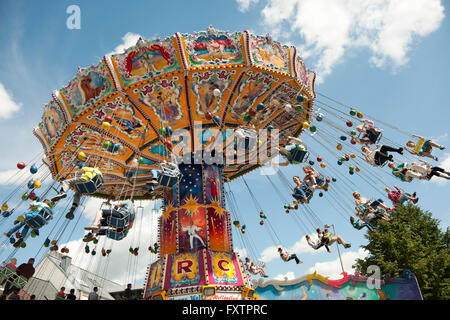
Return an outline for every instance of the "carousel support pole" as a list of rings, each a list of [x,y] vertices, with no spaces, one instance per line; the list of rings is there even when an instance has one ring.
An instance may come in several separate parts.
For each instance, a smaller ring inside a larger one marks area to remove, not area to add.
[[[346,272],[344,270],[344,268],[341,255],[340,253],[339,244],[336,240],[337,251],[338,249],[338,254],[342,270],[342,272]],[[334,235],[336,235],[336,233],[335,229],[334,224],[330,225],[332,226]]]

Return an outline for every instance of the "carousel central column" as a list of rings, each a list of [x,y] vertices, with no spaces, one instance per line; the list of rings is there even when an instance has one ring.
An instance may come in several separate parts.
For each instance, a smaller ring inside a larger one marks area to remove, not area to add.
[[[222,168],[216,165],[196,164],[182,164],[178,166],[181,174],[179,183],[172,188],[167,190],[164,198],[166,210],[160,221],[160,249],[161,255],[168,254],[182,253],[204,249],[232,252],[231,237],[231,222],[229,213],[224,208],[224,200],[222,174]]]
[[[211,299],[222,299],[237,300],[243,298],[242,292],[248,286],[248,280],[246,274],[237,254],[233,252],[230,214],[225,208],[223,169],[222,165],[191,162],[178,164],[181,175],[177,183],[171,188],[167,188],[164,198],[165,204],[165,211],[159,220],[159,231],[160,259],[149,267],[145,290],[143,298],[159,297],[163,296],[169,299],[190,299],[194,300]]]

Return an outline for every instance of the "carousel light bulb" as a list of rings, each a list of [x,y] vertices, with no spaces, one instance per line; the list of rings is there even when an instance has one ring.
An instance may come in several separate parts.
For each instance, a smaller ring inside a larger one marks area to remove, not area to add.
[[[213,90],[213,94],[216,98],[217,97],[221,95],[221,91],[217,88]]]

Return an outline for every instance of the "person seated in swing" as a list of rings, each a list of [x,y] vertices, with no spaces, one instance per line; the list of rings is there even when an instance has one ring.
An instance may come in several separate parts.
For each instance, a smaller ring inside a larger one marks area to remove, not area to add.
[[[324,246],[330,246],[337,241],[339,245],[340,244],[344,246],[344,248],[350,248],[351,244],[350,243],[346,243],[342,237],[338,235],[334,236],[326,229],[325,228],[323,232],[319,227],[316,231],[321,244]],[[331,253],[331,250],[326,250],[330,253]]]
[[[376,209],[372,207],[370,207],[366,205],[360,205],[355,208],[356,210],[356,216],[362,220],[364,222],[370,225],[374,225],[377,221],[382,220],[386,221],[387,222],[392,222],[392,220],[380,209]]]
[[[376,225],[377,221],[384,220],[382,221],[391,222],[393,221],[388,217],[381,211],[379,210],[375,210],[371,208],[370,208],[360,212],[362,211],[357,211],[356,216],[369,225]]]
[[[371,164],[373,166],[382,166],[388,161],[392,161],[394,157],[387,152],[394,152],[398,153],[402,155],[403,153],[403,148],[395,148],[385,145],[381,146],[377,144],[376,149],[372,150],[370,147],[366,146],[361,147],[362,153],[367,163]]]
[[[39,216],[44,216],[49,219],[53,219],[53,213],[50,207],[51,201],[45,198],[42,202],[32,201],[29,205],[29,209],[30,211],[26,214],[24,219],[20,222],[16,220],[16,225],[7,232],[2,233],[6,236],[10,237],[16,232],[21,229],[20,238],[14,243],[14,247],[19,247],[28,233],[30,229],[29,222],[33,221],[37,228],[33,229],[36,234],[40,234],[39,233],[38,229],[47,223],[47,221],[41,219],[38,221],[35,219]],[[43,212],[46,211],[46,213]]]
[[[414,167],[412,165],[413,170],[416,170],[416,172],[421,172],[425,174],[425,180],[430,180],[434,176],[440,177],[446,179],[450,179],[450,171],[448,171],[441,167],[435,166],[433,166],[428,162],[424,160],[418,160],[423,164],[421,165],[416,164]]]
[[[305,184],[312,190],[322,189],[323,180],[314,168],[310,166],[304,166],[303,169],[305,175],[303,179],[303,183]]]
[[[355,138],[356,142],[360,143],[361,144],[375,144],[379,136],[382,132],[382,129],[380,129],[374,126],[374,122],[370,120],[364,119],[359,121],[365,124],[356,126],[356,130],[362,134],[363,135],[359,138]]]
[[[411,194],[404,192],[399,188],[396,186],[394,186],[395,190],[392,190],[388,187],[384,188],[387,193],[389,199],[390,199],[394,206],[401,205],[403,205],[406,201],[410,201],[414,204],[416,204],[419,200],[415,192],[411,195]]]
[[[94,186],[95,190],[89,193],[95,192],[103,183],[103,176],[100,170],[96,168],[85,166],[81,168],[82,172],[81,176],[73,178],[68,180],[64,180],[61,184],[61,188],[59,193],[51,199],[52,202],[56,202],[66,197],[67,197],[67,192],[71,186],[73,187],[85,185],[89,182],[92,182],[95,177],[101,181],[100,183]],[[66,215],[66,218],[69,219],[73,218],[74,213],[80,202],[81,197],[83,193],[77,190],[74,196],[72,205],[69,211]]]
[[[259,274],[260,275],[265,278],[268,277],[264,270],[265,265],[257,266],[254,262],[250,261],[250,257],[246,257],[245,262],[245,267],[247,271],[255,275]]]
[[[255,275],[259,274],[261,276],[265,278],[266,278],[269,276],[265,273],[264,268],[264,264],[263,266],[259,266],[257,265],[253,262],[251,262],[250,268],[250,272]]]
[[[402,181],[407,182],[411,182],[414,178],[417,179],[425,179],[425,175],[424,175],[420,173],[416,172],[410,168],[408,168],[408,163],[406,162],[397,165],[393,162],[388,162],[388,167],[392,169],[392,173],[394,176]]]
[[[242,125],[235,130],[234,133],[235,138],[233,148],[236,154],[240,154],[254,151],[257,146],[257,133],[254,127],[247,125]]]
[[[121,232],[127,228],[127,230],[131,229],[135,218],[135,208],[133,203],[130,199],[117,204],[113,208],[107,209],[102,209],[97,212],[95,219],[92,225],[85,227],[85,230],[89,230],[92,231],[91,236],[86,236],[82,241],[88,242],[92,240],[97,236],[106,235],[107,230],[112,230],[117,232]]]
[[[373,230],[373,227],[369,224],[364,222],[359,219],[356,220],[352,215],[350,218],[350,221],[352,225],[355,229],[360,230],[364,228],[365,227],[371,231]]]
[[[149,183],[155,183],[161,186],[166,187],[172,188],[178,181],[181,174],[177,164],[174,162],[168,162],[164,161],[159,164],[162,170],[152,170],[152,179]],[[149,190],[153,191],[153,186],[149,186]]]
[[[97,237],[100,236],[105,236],[105,235],[112,239],[116,240],[120,240],[124,238],[132,227],[134,222],[130,222],[120,227],[102,226],[98,231],[96,230],[92,231],[94,232],[89,232],[83,239],[84,242],[89,242],[93,240],[98,240]]]
[[[425,180],[430,180],[434,176],[436,176],[445,179],[450,179],[450,172],[441,167],[433,166],[427,162],[423,160],[418,160],[424,164],[422,166],[415,162],[412,162],[409,167],[407,161],[401,164],[396,166],[395,163],[391,162],[387,165],[392,169],[392,174],[396,177],[405,182],[410,182],[414,179]]]
[[[298,264],[304,263],[295,255],[297,254],[291,254],[285,249],[279,246],[278,251],[282,260],[286,262],[287,262],[293,259],[297,262],[295,263]]]
[[[290,144],[285,146],[281,144],[278,150],[280,154],[285,160],[285,162],[281,162],[277,163],[271,162],[275,165],[282,166],[287,166],[290,164],[298,164],[302,163],[302,161],[298,161],[294,156],[295,155],[297,150],[303,151],[305,154],[307,151],[307,147],[304,145],[302,140],[298,138],[290,136],[287,137],[288,141],[294,142]]]
[[[306,184],[302,182],[298,176],[294,176],[293,178],[294,184],[295,182],[294,192],[292,195],[295,199],[303,203],[309,204],[309,202],[313,194],[313,189],[309,188]]]
[[[375,209],[378,207],[382,208],[388,213],[394,210],[396,208],[394,207],[390,208],[386,205],[382,199],[378,199],[374,201],[361,197],[360,193],[356,191],[352,194],[355,200],[355,203],[357,207],[363,206],[367,207],[367,206],[372,208]]]
[[[322,243],[319,239],[314,241],[311,238],[308,234],[305,237],[309,246],[315,250],[317,250],[323,246],[325,246],[326,250],[329,252],[331,252],[327,244]]]
[[[444,150],[445,146],[437,144],[429,139],[424,138],[424,137],[413,134],[412,136],[417,138],[420,140],[416,143],[411,140],[407,141],[406,146],[410,148],[405,148],[409,153],[423,157],[426,157],[434,159],[435,161],[439,161],[437,157],[432,155],[432,148],[435,147],[441,149],[439,150]]]

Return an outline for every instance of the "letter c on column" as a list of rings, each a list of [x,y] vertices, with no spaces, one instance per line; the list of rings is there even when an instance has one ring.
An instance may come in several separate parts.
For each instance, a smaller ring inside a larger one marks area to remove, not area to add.
[[[222,259],[218,261],[218,266],[221,270],[226,272],[231,270],[227,267],[223,267],[224,264],[229,265],[229,261]]]

